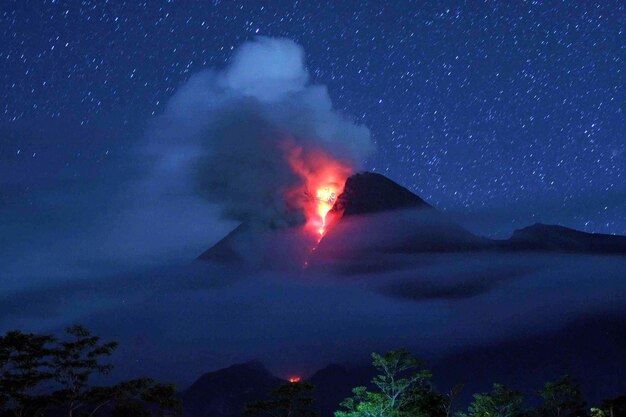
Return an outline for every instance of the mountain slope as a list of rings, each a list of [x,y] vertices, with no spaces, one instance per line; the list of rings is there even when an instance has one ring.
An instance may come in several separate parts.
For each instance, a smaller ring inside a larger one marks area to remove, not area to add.
[[[270,374],[260,362],[253,361],[234,365],[217,371],[204,374],[186,390],[182,392],[181,396],[184,406],[185,416],[194,417],[238,417],[243,415],[245,404],[266,399],[271,391],[285,381]]]
[[[368,372],[357,372],[361,370],[349,370],[338,364],[331,364],[315,373],[307,380],[314,385],[313,398],[314,396],[314,407],[318,411],[320,416],[332,416],[335,410],[340,409],[339,404],[352,394],[352,389],[357,386],[367,385],[367,384],[372,375]],[[364,370],[370,371],[369,367]]]
[[[212,372],[206,373],[181,394],[186,417],[240,417],[244,415],[245,405],[251,402],[268,399],[271,391],[280,385],[288,382],[270,374],[260,362],[253,361],[247,363],[239,364]],[[349,370],[340,365],[331,364],[313,374],[307,381],[314,385],[313,396],[314,400],[313,407],[321,416],[326,417],[332,416],[334,412],[339,409],[339,404],[350,395],[353,387],[361,385],[367,385],[373,371],[369,366]]]
[[[249,231],[250,227],[246,224],[241,224],[233,230],[225,237],[213,246],[205,251],[197,257],[197,260],[212,261],[223,263],[238,263],[243,261],[243,257],[236,249],[235,245],[232,243],[240,236],[244,236]]]
[[[524,252],[565,252],[621,255],[626,254],[626,237],[586,233],[561,226],[537,224],[517,231],[507,240],[493,240],[475,235],[464,229],[418,196],[381,174],[365,172],[355,174],[347,179],[343,192],[329,213],[335,220],[317,248],[309,264],[326,257],[337,259],[346,256],[353,258],[366,256],[375,262],[377,254],[392,253],[404,254],[491,251]],[[198,259],[230,263],[245,263],[252,252],[260,264],[275,266],[287,261],[298,267],[309,257],[311,245],[298,227],[279,230],[271,230],[242,224],[218,243],[203,253]]]
[[[386,211],[407,208],[432,208],[429,204],[413,193],[384,176],[380,174],[367,172],[355,174],[348,178],[345,184],[343,193],[339,196],[331,212],[341,213],[345,216],[364,214],[369,214]]]

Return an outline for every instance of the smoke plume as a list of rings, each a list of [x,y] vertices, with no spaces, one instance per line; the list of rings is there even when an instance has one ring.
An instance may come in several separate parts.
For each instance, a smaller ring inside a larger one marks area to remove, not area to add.
[[[288,39],[258,37],[254,41],[245,43],[236,49],[227,67],[221,70],[207,70],[193,76],[174,95],[168,104],[164,113],[154,121],[149,137],[156,154],[160,155],[159,167],[164,176],[181,174],[192,178],[193,190],[209,202],[217,204],[225,218],[238,221],[255,221],[276,226],[303,223],[302,213],[287,201],[285,196],[303,183],[303,178],[289,165],[289,155],[302,155],[302,162],[312,171],[319,163],[310,159],[321,153],[356,170],[373,148],[369,131],[366,127],[354,123],[334,109],[325,86],[312,84],[304,60],[304,52],[301,46]]]

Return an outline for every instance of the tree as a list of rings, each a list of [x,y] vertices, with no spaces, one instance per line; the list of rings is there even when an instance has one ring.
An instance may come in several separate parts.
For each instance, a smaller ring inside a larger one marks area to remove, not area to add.
[[[112,369],[111,365],[102,363],[103,359],[111,354],[118,345],[114,342],[102,342],[87,329],[81,326],[72,326],[66,330],[69,339],[60,340],[50,335],[25,334],[19,331],[11,331],[0,337],[0,416],[23,417],[41,417],[51,413],[57,417],[63,411],[70,417],[77,415],[91,417],[102,415],[104,411],[117,410],[118,415],[133,406],[133,413],[124,415],[142,415],[137,411],[140,407],[145,415],[173,416],[181,414],[181,404],[173,385],[160,384],[147,377],[126,381],[110,386],[91,386],[91,379],[98,374],[108,374]]]
[[[522,394],[516,391],[511,390],[505,386],[500,384],[494,384],[492,389],[489,393],[474,394],[474,401],[469,405],[467,413],[458,413],[459,417],[517,417],[523,415],[522,405],[523,401]]]
[[[150,411],[150,408],[156,408],[158,416],[178,416],[182,414],[181,402],[177,395],[175,386],[171,384],[160,384],[148,378],[142,378],[124,382],[112,387],[115,392],[111,396],[111,392],[103,398],[107,402],[100,403],[100,406],[113,402],[114,406],[111,413],[111,417],[150,417],[154,414]],[[92,411],[89,415],[90,417],[96,414]],[[155,407],[147,407],[147,405],[152,405]]]
[[[600,408],[592,407],[590,410],[590,416],[593,417],[609,417],[609,416],[606,411]]]
[[[158,416],[177,416],[182,414],[181,402],[177,395],[175,386],[170,384],[160,384],[149,378],[140,378],[126,381],[110,386],[89,388],[82,394],[82,404],[74,409],[80,409],[82,415],[90,417],[98,416],[100,412],[108,407],[112,407],[118,414],[124,411],[135,410],[134,414],[126,415],[142,415],[153,416],[152,409],[154,409]],[[144,411],[140,413],[137,411],[140,407]]]
[[[91,378],[97,374],[107,375],[111,370],[113,365],[100,363],[102,357],[110,356],[117,347],[117,342],[100,343],[100,337],[92,335],[88,329],[78,325],[65,329],[71,339],[67,341],[60,341],[57,347],[52,353],[51,366],[54,379],[61,387],[52,394],[54,399],[66,409],[69,417],[73,416],[75,411],[93,402],[94,395],[89,384]],[[105,390],[96,390],[98,395],[103,395]]]
[[[280,386],[271,393],[271,399],[248,404],[246,407],[246,415],[253,417],[314,417],[318,414],[312,408],[313,399],[311,393],[314,387],[311,383],[305,382],[289,382]]]
[[[606,400],[604,400],[599,410],[603,412],[605,417],[626,417],[626,394],[618,397]]]
[[[140,402],[134,401],[130,401],[126,402],[118,402],[112,410],[110,417],[151,417],[151,413],[147,410],[144,407]]]
[[[177,416],[182,415],[182,402],[178,396],[175,384],[162,384],[149,380],[150,384],[140,393],[141,400],[149,404],[152,404],[156,406],[158,411],[158,415],[162,417],[169,416]]]
[[[357,387],[353,389],[353,396],[343,401],[341,405],[345,410],[335,412],[335,417],[391,417],[405,415],[416,405],[416,393],[421,393],[420,386],[429,386],[428,381],[431,376],[430,370],[422,369],[422,363],[417,359],[413,358],[406,349],[394,350],[383,355],[372,353],[373,365],[380,374],[371,381],[377,391],[368,391],[366,387]]]
[[[30,393],[35,387],[52,378],[52,373],[46,369],[49,364],[50,344],[55,341],[51,335],[38,335],[16,331],[11,331],[0,337],[0,413],[10,410],[12,415],[17,417],[34,416],[40,415],[43,410],[45,401],[43,396]]]
[[[407,391],[406,402],[399,410],[401,414],[413,417],[446,417],[447,398],[443,395],[433,390],[429,384],[420,384]]]
[[[444,417],[451,417],[453,413],[453,404],[458,398],[464,388],[464,384],[457,384],[450,389],[444,396],[444,400],[442,406],[443,413]]]
[[[580,387],[576,380],[567,375],[555,381],[547,382],[539,392],[539,396],[543,399],[543,403],[538,409],[538,414],[543,417],[581,417],[587,415],[586,404],[581,392]]]

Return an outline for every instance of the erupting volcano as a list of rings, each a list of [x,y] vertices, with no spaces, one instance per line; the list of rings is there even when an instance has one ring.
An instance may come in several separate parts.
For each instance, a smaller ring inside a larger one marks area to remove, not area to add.
[[[220,241],[201,254],[197,259],[225,263],[255,264],[270,268],[303,266],[307,269],[314,264],[319,268],[333,268],[345,261],[348,268],[377,267],[394,264],[395,259],[386,259],[387,254],[495,253],[505,251],[512,253],[540,252],[577,253],[624,255],[626,251],[626,237],[586,233],[559,226],[535,225],[515,232],[508,240],[495,240],[475,235],[462,227],[409,190],[380,174],[365,172],[350,175],[351,167],[320,151],[313,151],[294,146],[288,149],[288,161],[300,181],[284,194],[285,201],[295,211],[304,215],[304,226],[279,228],[243,223]]]
[[[290,137],[281,142],[278,148],[288,171],[292,174],[287,185],[276,190],[289,214],[288,225],[252,220],[243,222],[223,239],[200,255],[198,259],[222,262],[253,262],[276,265],[291,262],[306,266],[310,257],[329,230],[330,225],[341,217],[343,211],[337,208],[335,203],[339,201],[347,180],[353,174],[353,166],[348,162],[317,146],[300,144]]]
[[[287,159],[294,173],[300,177],[302,183],[286,192],[285,197],[289,205],[303,214],[305,218],[304,230],[316,236],[318,243],[327,231],[332,219],[329,214],[338,197],[342,193],[346,179],[352,174],[352,168],[346,163],[341,161],[318,149],[305,149],[301,146],[297,146],[288,141],[285,146]]]

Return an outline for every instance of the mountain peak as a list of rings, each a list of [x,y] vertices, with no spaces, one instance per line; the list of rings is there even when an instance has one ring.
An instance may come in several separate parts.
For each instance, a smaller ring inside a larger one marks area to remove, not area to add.
[[[379,212],[407,208],[433,208],[429,204],[413,193],[400,185],[381,174],[369,172],[362,172],[350,176],[346,181],[343,193],[338,198],[332,210],[334,212],[342,212],[345,216]]]
[[[201,417],[218,415],[224,417],[240,417],[244,412],[244,404],[266,399],[270,391],[285,382],[270,373],[260,361],[250,361],[244,363],[236,364],[213,372],[205,373],[187,389],[182,392],[182,399],[185,405],[185,416]]]
[[[246,362],[232,365],[214,372],[205,373],[197,380],[195,384],[190,387],[190,391],[194,389],[194,385],[199,385],[204,386],[214,384],[219,381],[228,381],[234,378],[240,379],[255,380],[271,379],[273,377],[263,364],[257,360],[253,360]]]

